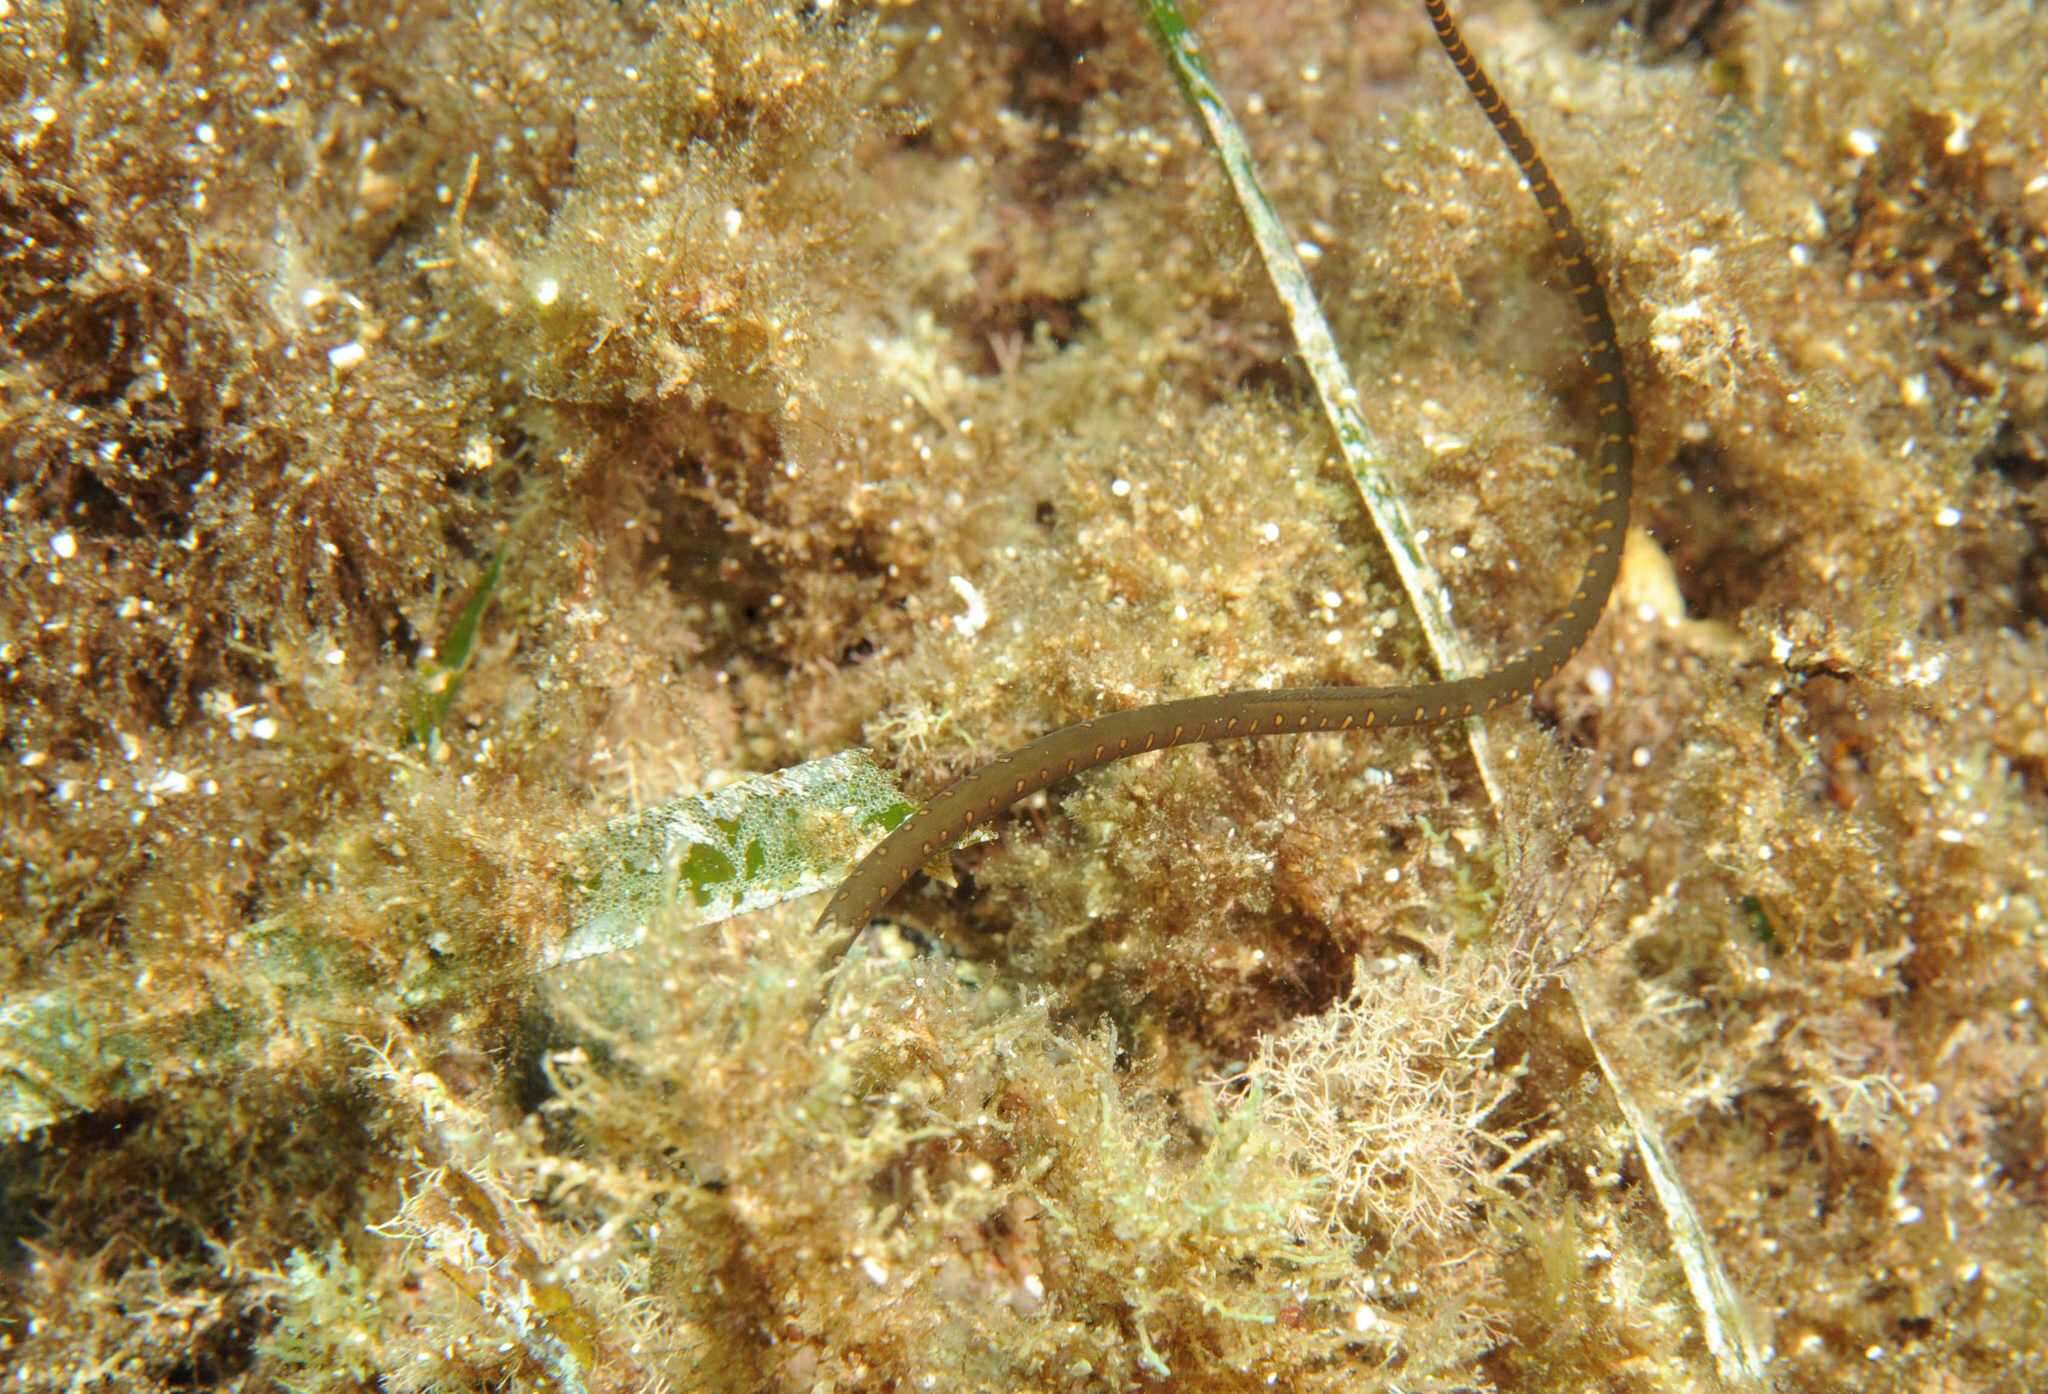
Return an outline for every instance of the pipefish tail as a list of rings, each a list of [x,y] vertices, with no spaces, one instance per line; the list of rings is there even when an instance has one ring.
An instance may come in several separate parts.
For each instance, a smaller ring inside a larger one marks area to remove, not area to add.
[[[1425,725],[1471,716],[1531,696],[1585,640],[1603,610],[1617,575],[1629,513],[1635,432],[1627,380],[1605,291],[1569,207],[1526,133],[1471,53],[1443,0],[1422,0],[1441,46],[1522,173],[1548,225],[1579,314],[1597,390],[1599,434],[1595,457],[1599,492],[1586,531],[1591,552],[1571,602],[1535,643],[1498,668],[1474,677],[1394,687],[1327,687],[1227,692],[1115,712],[1048,733],[960,779],[902,822],[857,864],[817,921],[820,934],[841,936],[830,952],[834,958],[921,866],[1020,799],[1061,779],[1129,756],[1196,743],[1279,735]]]

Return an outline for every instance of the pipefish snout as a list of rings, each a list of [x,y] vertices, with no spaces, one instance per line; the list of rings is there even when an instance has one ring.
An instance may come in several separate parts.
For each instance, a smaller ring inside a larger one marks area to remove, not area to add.
[[[1585,532],[1591,551],[1570,604],[1534,644],[1498,668],[1475,677],[1394,687],[1333,687],[1239,691],[1173,701],[1112,713],[1051,732],[965,776],[906,819],[860,861],[832,897],[818,923],[820,934],[842,936],[830,952],[836,956],[923,864],[1013,803],[1055,781],[1129,756],[1189,744],[1255,737],[1424,725],[1470,716],[1531,696],[1585,640],[1603,610],[1616,578],[1629,514],[1635,434],[1628,383],[1606,294],[1569,207],[1523,128],[1469,50],[1443,0],[1422,0],[1441,46],[1522,173],[1547,222],[1581,320],[1597,390],[1599,434],[1595,460],[1600,489]]]

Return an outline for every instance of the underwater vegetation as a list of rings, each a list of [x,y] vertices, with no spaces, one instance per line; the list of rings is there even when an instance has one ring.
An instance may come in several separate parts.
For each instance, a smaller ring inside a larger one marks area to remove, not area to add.
[[[2048,22],[2026,4],[1470,5],[1459,19],[1569,196],[1608,284],[1637,401],[1636,534],[1606,618],[1534,707],[1490,725],[1498,802],[1456,732],[1394,732],[1182,749],[1058,784],[897,901],[864,954],[826,965],[807,898],[724,914],[751,857],[801,862],[818,829],[753,823],[755,776],[834,791],[869,833],[991,755],[1098,712],[1234,688],[1414,682],[1431,661],[1337,453],[1237,205],[1134,3],[192,5],[0,3],[0,1243],[0,1375],[18,1389],[1710,1390],[1721,1380],[1637,1138],[1655,1128],[1784,1390],[2023,1391],[2048,1385],[2048,926]],[[1468,639],[1511,654],[1570,600],[1598,395],[1539,213],[1412,5],[1217,3],[1192,15]],[[614,888],[590,848],[643,849],[686,816],[715,851],[673,868],[673,915]]]

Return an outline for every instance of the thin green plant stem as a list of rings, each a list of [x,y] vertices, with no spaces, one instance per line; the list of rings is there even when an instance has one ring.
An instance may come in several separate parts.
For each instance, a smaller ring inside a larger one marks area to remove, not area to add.
[[[1416,541],[1417,531],[1401,496],[1384,474],[1386,455],[1358,410],[1360,395],[1338,349],[1291,236],[1264,191],[1249,146],[1209,72],[1197,39],[1175,0],[1139,0],[1184,95],[1198,117],[1244,215],[1271,282],[1286,311],[1296,346],[1308,371],[1359,497],[1391,560],[1442,676],[1454,680],[1486,670],[1487,660],[1468,643],[1452,618],[1450,592]],[[1470,747],[1493,806],[1500,807],[1503,794],[1482,715],[1465,719]]]
[[[502,548],[491,555],[480,578],[453,624],[437,655],[421,664],[421,684],[415,698],[406,737],[411,743],[432,747],[458,696],[472,657],[481,623],[502,576],[506,552]]]
[[[1183,93],[1200,120],[1247,221],[1270,278],[1287,311],[1295,339],[1364,504],[1394,565],[1439,667],[1446,678],[1459,678],[1485,667],[1451,620],[1448,591],[1416,544],[1405,506],[1383,478],[1381,450],[1357,411],[1358,392],[1337,351],[1291,237],[1262,189],[1248,146],[1207,69],[1197,40],[1175,0],[1139,0]],[[1666,1218],[1710,1350],[1724,1380],[1736,1385],[1763,1387],[1765,1359],[1727,1273],[1647,1113],[1635,1102],[1600,1044],[1580,990],[1568,977],[1565,984],[1603,1073],[1627,1123]],[[1496,809],[1503,800],[1482,715],[1466,719],[1467,735],[1481,776]]]
[[[1666,1226],[1700,1318],[1703,1337],[1724,1381],[1734,1387],[1768,1389],[1766,1352],[1706,1228],[1695,1208],[1654,1120],[1624,1087],[1594,1028],[1582,993],[1568,972],[1565,983],[1584,1032],[1635,1141],[1645,1174],[1666,1218]]]

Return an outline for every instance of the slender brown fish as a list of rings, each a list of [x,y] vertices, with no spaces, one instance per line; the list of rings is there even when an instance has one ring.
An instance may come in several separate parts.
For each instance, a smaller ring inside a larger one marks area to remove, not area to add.
[[[1422,0],[1442,46],[1523,174],[1546,219],[1578,309],[1597,386],[1601,432],[1596,453],[1600,492],[1585,533],[1592,549],[1572,602],[1536,643],[1500,667],[1472,678],[1384,688],[1340,687],[1237,691],[1120,711],[1051,732],[965,776],[901,823],[856,866],[825,907],[817,929],[842,935],[835,956],[922,865],[1014,802],[1062,778],[1132,755],[1204,741],[1427,724],[1468,716],[1532,695],[1586,639],[1602,611],[1617,575],[1628,517],[1634,455],[1634,427],[1627,381],[1605,292],[1572,214],[1527,135],[1467,47],[1443,0]]]

